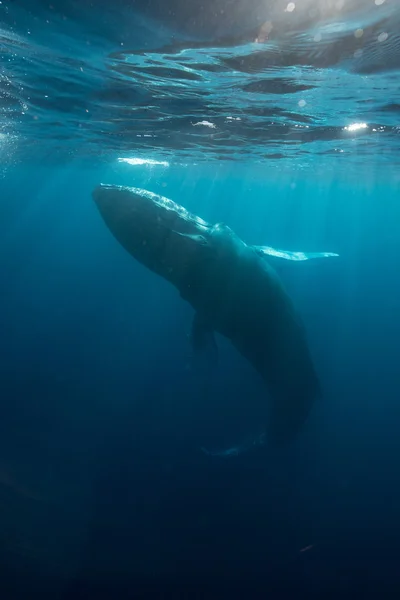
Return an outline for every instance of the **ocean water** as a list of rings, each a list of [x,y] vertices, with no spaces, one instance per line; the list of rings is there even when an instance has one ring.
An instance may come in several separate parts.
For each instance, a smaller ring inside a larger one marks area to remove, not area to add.
[[[0,598],[194,598],[395,597],[399,590],[400,416],[400,288],[398,270],[400,251],[399,166],[400,148],[400,6],[395,0],[325,2],[250,0],[137,2],[6,0],[0,1],[0,394]],[[226,223],[247,243],[303,252],[333,252],[339,257],[301,262],[272,261],[304,322],[311,354],[324,392],[295,439],[283,447],[271,449],[262,444],[269,397],[260,376],[223,336],[218,336],[218,365],[198,371],[192,366],[189,334],[194,312],[173,286],[134,260],[110,234],[91,197],[98,183],[140,187],[171,199],[210,223]],[[220,449],[222,456],[205,455],[201,448]]]

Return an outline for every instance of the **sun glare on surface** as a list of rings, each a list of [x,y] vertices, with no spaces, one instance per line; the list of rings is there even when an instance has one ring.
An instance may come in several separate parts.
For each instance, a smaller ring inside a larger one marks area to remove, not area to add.
[[[167,167],[170,165],[167,161],[159,161],[151,159],[131,158],[118,158],[118,162],[126,163],[131,165],[134,166],[141,166],[146,165],[151,166],[155,166],[157,165]]]
[[[354,123],[352,124],[343,128],[346,130],[352,132],[364,129],[365,129],[369,126],[365,123]]]

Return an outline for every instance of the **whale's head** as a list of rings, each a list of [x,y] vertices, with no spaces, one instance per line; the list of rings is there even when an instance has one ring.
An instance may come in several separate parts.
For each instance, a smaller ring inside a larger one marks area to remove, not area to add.
[[[185,260],[186,269],[190,259],[195,256],[204,244],[204,236],[211,230],[211,226],[200,218],[190,213],[183,207],[164,197],[144,189],[102,184],[96,187],[93,191],[92,196],[103,219],[107,226],[119,242],[130,254],[147,267],[174,282],[174,276],[179,277]]]

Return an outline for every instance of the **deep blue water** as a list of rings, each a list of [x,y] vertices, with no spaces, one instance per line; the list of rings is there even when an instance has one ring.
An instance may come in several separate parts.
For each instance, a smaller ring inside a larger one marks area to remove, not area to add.
[[[399,591],[400,493],[400,388],[399,183],[398,166],[399,57],[396,27],[400,14],[395,2],[320,5],[316,15],[305,2],[284,13],[279,4],[230,2],[181,4],[135,3],[2,2],[1,9],[1,72],[0,295],[0,578],[2,598],[38,598],[211,597],[275,597],[390,598]],[[191,369],[189,339],[193,311],[173,287],[132,259],[109,234],[90,196],[99,182],[140,187],[167,196],[208,221],[227,223],[246,243],[294,250],[337,252],[339,259],[278,264],[276,268],[302,317],[324,394],[294,442],[274,451],[261,448],[224,461],[202,454],[201,447],[231,447],[260,432],[266,417],[267,395],[260,377],[226,340],[218,336],[219,366],[210,378]],[[265,22],[274,22],[269,39],[254,43]],[[296,27],[284,20],[297,11]]]

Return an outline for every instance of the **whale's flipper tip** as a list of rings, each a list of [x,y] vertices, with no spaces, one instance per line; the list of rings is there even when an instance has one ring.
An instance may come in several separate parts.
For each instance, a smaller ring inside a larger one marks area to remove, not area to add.
[[[339,254],[331,252],[311,252],[293,251],[277,249],[269,246],[252,246],[257,254],[262,257],[270,257],[292,261],[297,262],[302,262],[314,259],[328,258],[339,257]]]

